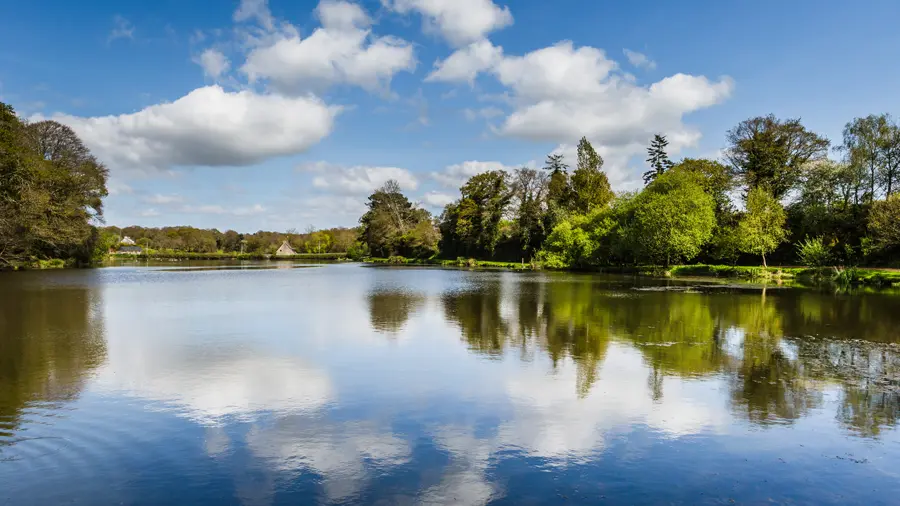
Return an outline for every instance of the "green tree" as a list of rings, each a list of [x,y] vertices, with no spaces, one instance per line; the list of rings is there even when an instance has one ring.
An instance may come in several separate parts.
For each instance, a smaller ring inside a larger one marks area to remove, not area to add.
[[[606,174],[602,170],[603,160],[586,138],[582,138],[578,145],[578,165],[571,178],[571,184],[573,192],[574,208],[581,213],[588,213],[593,209],[607,206],[612,200],[614,196]]]
[[[689,260],[697,256],[705,243],[711,239],[715,224],[715,204],[713,198],[701,186],[696,176],[687,172],[667,172],[657,178],[636,198],[634,219],[629,225],[633,243],[639,245],[643,254],[653,262],[663,262],[668,265],[681,259]]]
[[[368,210],[360,219],[360,241],[365,243],[372,255],[386,257],[407,253],[402,248],[404,236],[417,227],[420,222],[424,221],[431,222],[431,216],[426,210],[417,208],[411,203],[403,193],[397,181],[389,180],[369,197],[367,205]]]
[[[777,200],[783,198],[799,181],[804,167],[808,162],[825,158],[830,144],[828,140],[806,129],[798,119],[779,120],[773,115],[750,118],[742,122],[727,133],[728,146],[726,153],[733,175],[749,190],[764,186]]]
[[[861,192],[863,201],[873,201],[876,196],[877,186],[880,176],[884,171],[887,147],[891,136],[891,127],[889,115],[872,115],[862,118],[857,118],[846,124],[843,133],[843,144],[840,149],[845,153],[848,163],[857,170],[859,187],[866,183],[867,188]],[[861,189],[857,187],[857,201],[859,193]]]
[[[511,189],[513,196],[512,200],[513,208],[512,213],[515,218],[516,229],[522,252],[530,257],[539,248],[546,236],[545,230],[547,205],[548,179],[547,174],[537,170],[522,167],[513,172]]]
[[[720,220],[726,215],[733,212],[731,200],[729,194],[735,187],[734,178],[728,167],[717,161],[705,159],[697,159],[685,158],[671,168],[672,171],[681,172],[687,172],[693,174],[704,191],[712,197],[715,203],[716,215]]]
[[[872,208],[869,216],[868,229],[876,243],[881,249],[890,249],[900,247],[900,195],[893,195],[883,201],[875,202]]]
[[[900,125],[891,120],[888,130],[882,139],[880,146],[882,153],[883,161],[881,169],[881,181],[885,189],[885,195],[889,197],[900,189]]]
[[[751,189],[747,197],[746,211],[739,225],[739,232],[741,236],[742,245],[741,250],[747,253],[756,254],[762,257],[763,266],[767,268],[766,259],[766,254],[773,252],[784,240],[787,234],[784,226],[786,219],[786,213],[781,203],[762,187]]]
[[[87,149],[71,128],[53,121],[26,124],[19,120],[10,106],[0,103],[0,265],[8,267],[33,259],[46,258],[62,258],[90,262],[94,253],[94,244],[100,237],[93,224],[103,221],[103,199],[107,194],[106,186],[107,170]]]
[[[656,134],[647,151],[648,155],[647,162],[651,169],[643,174],[644,185],[648,185],[668,170],[674,165],[667,155],[666,148],[668,145],[668,141],[664,135]]]
[[[462,196],[460,200],[447,206],[441,218],[441,250],[446,254],[486,257],[491,257],[500,238],[502,220],[512,196],[508,181],[508,174],[503,171],[489,171],[472,177],[460,189]]]

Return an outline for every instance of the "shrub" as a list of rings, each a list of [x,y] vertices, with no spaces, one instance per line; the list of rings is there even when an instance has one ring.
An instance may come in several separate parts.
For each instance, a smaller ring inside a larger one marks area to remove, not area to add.
[[[828,248],[824,243],[821,237],[807,238],[796,245],[797,255],[800,264],[806,266],[820,268],[829,264],[830,254]]]

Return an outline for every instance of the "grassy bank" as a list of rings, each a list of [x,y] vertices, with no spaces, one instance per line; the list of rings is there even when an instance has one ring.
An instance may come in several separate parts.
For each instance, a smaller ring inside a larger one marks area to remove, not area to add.
[[[537,270],[538,266],[534,264],[510,262],[502,262],[471,259],[459,259],[453,260],[434,258],[410,258],[395,256],[388,258],[367,258],[364,262],[375,264],[401,265],[418,266],[434,266],[460,268],[469,268],[522,271],[523,270]]]
[[[260,254],[218,253],[167,252],[150,252],[139,254],[111,254],[110,258],[121,259],[162,260],[287,260],[341,260],[347,257],[347,253],[320,253],[300,254],[285,256],[279,256]]]
[[[605,273],[612,274],[631,274],[661,277],[704,277],[758,281],[793,281],[816,284],[827,283],[887,287],[900,284],[900,271],[883,269],[851,267],[847,268],[773,267],[712,265],[698,264],[665,267],[661,266],[613,266],[588,269],[573,269],[573,271]],[[376,264],[420,266],[432,266],[462,268],[511,270],[518,271],[543,269],[539,263],[496,262],[472,259],[461,259],[451,260],[434,258],[418,259],[399,257],[389,258],[368,258],[366,262]]]

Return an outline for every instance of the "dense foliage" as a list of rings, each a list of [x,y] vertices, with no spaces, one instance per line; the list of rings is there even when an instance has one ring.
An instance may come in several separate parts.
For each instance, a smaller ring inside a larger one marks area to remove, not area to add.
[[[135,226],[123,227],[103,227],[101,236],[109,247],[114,247],[125,237],[129,237],[144,249],[157,252],[190,253],[241,253],[261,255],[273,254],[286,240],[297,253],[344,253],[349,251],[356,240],[357,231],[349,228],[338,228],[323,230],[311,230],[301,234],[294,229],[283,233],[266,231],[245,234],[230,230],[223,232],[216,229],[203,229],[187,226],[152,228]]]
[[[18,118],[11,107],[0,102],[0,268],[11,268],[34,263],[47,259],[59,259],[86,264],[94,259],[99,236],[95,225],[102,221],[103,211],[102,199],[106,196],[107,169],[95,158],[71,129],[54,121],[29,123]]]
[[[900,165],[900,126],[888,115],[861,117],[848,123],[841,144],[833,149],[829,140],[809,130],[797,119],[781,120],[771,115],[747,119],[728,132],[724,161],[686,158],[676,163],[666,153],[668,142],[663,134],[654,136],[648,149],[648,170],[644,175],[646,187],[637,192],[613,193],[601,157],[586,138],[581,139],[573,172],[560,153],[549,155],[543,169],[522,168],[511,171],[492,171],[473,176],[460,188],[461,198],[445,207],[436,227],[440,235],[439,255],[445,259],[468,258],[501,261],[538,261],[551,268],[586,268],[643,264],[669,265],[680,262],[767,264],[772,260],[782,265],[896,265],[900,251]],[[380,255],[376,239],[393,236],[381,233],[366,242],[373,254]],[[414,208],[400,195],[406,209]]]
[[[401,256],[417,257],[434,255],[437,251],[438,236],[429,212],[413,205],[402,192],[398,183],[394,180],[390,180],[369,197],[367,205],[368,210],[361,218],[359,236],[361,245],[354,249],[354,256],[358,256],[357,248],[364,247],[369,254],[382,257]]]

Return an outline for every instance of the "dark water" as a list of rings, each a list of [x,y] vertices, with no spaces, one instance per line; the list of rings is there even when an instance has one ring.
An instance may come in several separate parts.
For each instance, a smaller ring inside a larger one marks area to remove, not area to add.
[[[373,268],[344,264],[301,269],[165,269],[121,267],[94,271],[0,273],[0,504],[403,504],[898,504],[900,500],[900,295],[879,293],[840,294],[803,290],[692,287],[618,277]]]

